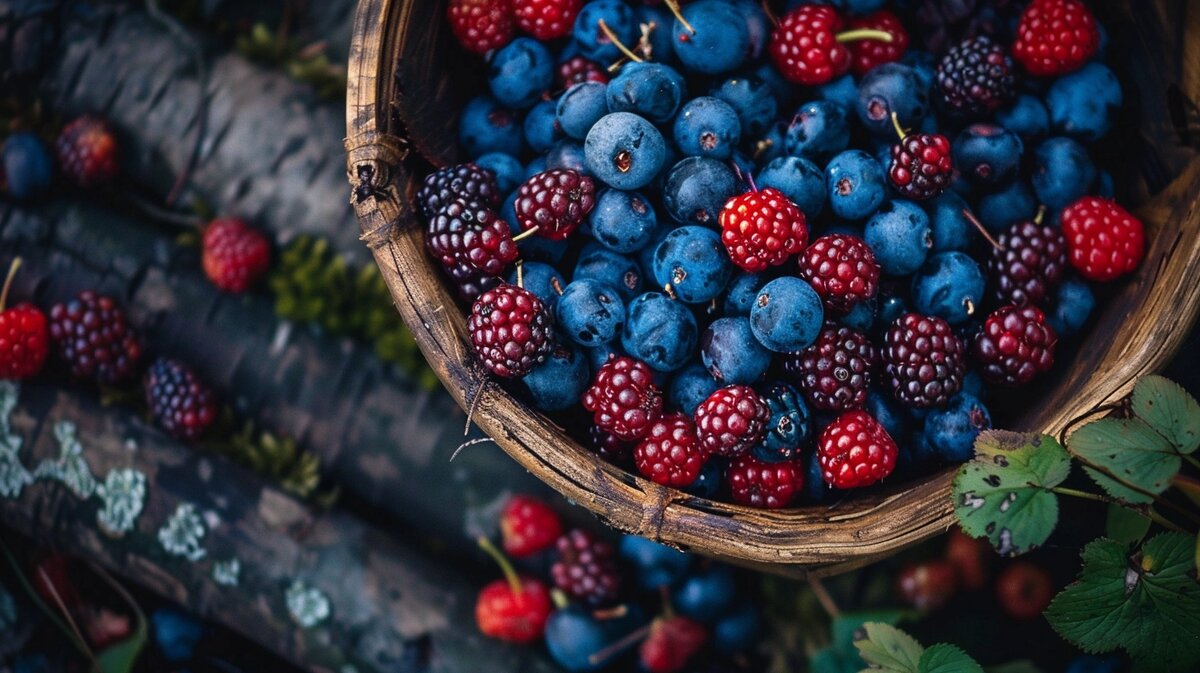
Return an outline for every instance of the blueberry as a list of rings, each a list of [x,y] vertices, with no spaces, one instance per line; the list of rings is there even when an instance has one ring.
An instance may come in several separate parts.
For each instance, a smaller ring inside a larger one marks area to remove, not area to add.
[[[747,652],[762,638],[762,623],[759,613],[750,601],[742,601],[725,615],[713,626],[712,633],[713,646],[717,653],[727,657]]]
[[[43,196],[49,189],[53,176],[53,161],[46,147],[36,135],[26,132],[12,133],[4,142],[2,150],[3,173],[7,181],[7,193],[15,199],[23,201],[31,201]]]
[[[706,463],[702,466],[700,474],[694,482],[684,490],[689,494],[708,499],[715,499],[720,492],[724,477],[725,466],[723,460],[715,456],[709,458]]]
[[[525,172],[526,179],[530,178],[543,172],[547,169],[546,158],[544,154],[534,158],[526,165]]]
[[[1107,135],[1123,102],[1122,89],[1114,73],[1102,63],[1092,61],[1075,72],[1062,76],[1051,85],[1045,96],[1051,124],[1054,130],[1086,142],[1093,142]]]
[[[879,305],[876,325],[879,330],[885,330],[898,318],[909,312],[909,308],[908,304],[903,297],[892,295],[881,294],[878,298]]]
[[[918,313],[942,318],[952,325],[960,325],[969,320],[981,306],[985,285],[985,278],[977,263],[967,254],[957,251],[946,251],[931,255],[912,278],[912,296],[915,308]]]
[[[561,274],[552,265],[539,262],[527,261],[522,263],[521,277],[521,286],[536,296],[545,304],[548,309],[553,310],[559,297],[559,291],[565,287],[566,283]],[[509,283],[518,284],[518,271],[514,268],[506,278]]]
[[[681,63],[690,70],[709,75],[724,73],[737,69],[750,56],[750,38],[748,26],[744,15],[737,9],[723,0],[698,0],[682,7],[681,12],[691,31],[678,20],[673,23],[672,29],[674,52]]]
[[[489,87],[493,95],[501,104],[518,109],[526,109],[534,105],[553,83],[555,61],[548,49],[541,42],[525,37],[518,37],[497,51],[490,61],[488,72]]]
[[[576,405],[591,383],[591,373],[587,356],[578,349],[568,343],[558,342],[544,363],[537,366],[525,376],[522,380],[532,395],[535,407],[544,411],[560,411]]]
[[[674,140],[681,153],[686,156],[703,156],[720,160],[729,159],[740,140],[741,128],[740,121],[734,109],[722,100],[712,97],[698,97],[688,102],[675,119],[673,129]]]
[[[627,354],[625,352],[618,342],[614,342],[600,347],[589,349],[585,349],[585,351],[593,377],[598,370],[613,357],[619,357]]]
[[[925,420],[924,434],[939,457],[949,462],[965,462],[974,455],[974,441],[982,431],[991,428],[991,418],[987,409],[975,396],[965,393],[960,393],[953,398],[945,408],[931,410]]]
[[[858,87],[853,76],[848,74],[818,86],[816,90],[821,99],[839,104],[846,110],[856,109],[858,101]]]
[[[948,191],[925,203],[929,215],[934,251],[965,250],[970,248],[976,235],[974,226],[963,212],[969,210],[968,204],[958,194]]]
[[[572,280],[593,279],[608,284],[614,288],[624,301],[628,302],[643,291],[644,282],[640,266],[630,258],[611,251],[595,243],[590,243],[583,248],[572,274]]]
[[[883,273],[888,275],[905,276],[913,273],[921,267],[932,245],[932,233],[927,214],[913,202],[897,199],[883,206],[866,224],[863,237],[873,251]]]
[[[885,187],[886,181],[884,171],[876,159],[862,150],[854,149],[837,154],[828,164],[825,170],[826,188],[831,212],[838,218],[857,221],[867,218],[878,209],[885,199]]]
[[[841,322],[848,327],[864,334],[870,333],[875,323],[878,306],[877,299],[873,297],[867,300],[858,302],[841,318]]]
[[[978,123],[967,127],[955,140],[952,152],[954,165],[961,175],[966,176],[972,183],[985,189],[994,189],[1011,182],[1018,172],[1023,151],[1023,144],[1019,136],[1003,127],[992,124]]]
[[[744,17],[747,27],[747,34],[749,41],[749,50],[748,57],[751,61],[758,59],[769,42],[773,27],[771,21],[758,0],[733,0],[729,3]]]
[[[1076,141],[1065,137],[1054,137],[1045,141],[1036,149],[1032,180],[1033,189],[1039,201],[1052,211],[1057,212],[1086,194],[1096,177],[1096,169],[1086,149]]]
[[[541,261],[556,265],[562,260],[569,244],[567,240],[553,240],[539,236],[533,236],[520,241],[520,250],[522,258],[527,261]],[[515,201],[518,193],[514,190],[505,200],[500,213],[501,217],[508,223],[511,232],[516,235],[522,231],[515,214]]]
[[[682,76],[674,69],[661,63],[633,62],[623,66],[619,75],[607,85],[607,105],[610,112],[627,112],[636,114],[656,124],[666,123],[675,117],[686,95],[686,85]]]
[[[739,192],[738,182],[732,170],[722,162],[702,157],[687,157],[676,163],[669,171],[663,189],[663,204],[669,215],[681,224],[693,223],[717,227],[718,216],[726,201]]]
[[[1033,219],[1037,209],[1037,201],[1025,180],[1019,178],[1000,191],[984,195],[979,199],[975,213],[980,221],[989,232],[996,234],[1003,231],[1016,223]]]
[[[931,89],[936,77],[936,69],[939,59],[932,52],[916,49],[909,49],[903,55],[900,62],[912,68],[921,86],[927,89]]]
[[[504,153],[494,152],[481,156],[474,161],[477,165],[491,172],[495,177],[500,193],[508,194],[516,190],[525,179],[524,174],[525,168],[514,156]]]
[[[721,384],[713,378],[706,367],[700,363],[692,363],[680,370],[672,379],[668,387],[667,394],[668,406],[683,412],[689,416],[693,415],[696,409],[705,399],[719,388]]]
[[[657,219],[653,206],[645,196],[637,192],[609,189],[601,192],[589,216],[590,234],[598,242],[611,250],[621,253],[632,253],[648,245],[657,228]]]
[[[732,265],[717,232],[703,227],[688,225],[673,230],[658,246],[654,254],[654,276],[659,287],[670,286],[673,293],[683,302],[695,304],[709,302],[723,291],[732,273]]]
[[[638,250],[635,254],[636,259],[641,269],[643,277],[648,280],[654,278],[654,255],[659,244],[676,228],[674,222],[664,222],[660,220],[647,245]]]
[[[155,640],[163,656],[170,662],[180,662],[191,658],[197,644],[202,636],[203,626],[199,621],[190,615],[171,608],[160,608],[151,614],[150,620]]]
[[[767,431],[756,455],[761,459],[773,462],[792,459],[799,456],[802,450],[806,448],[813,435],[813,424],[810,412],[802,396],[793,386],[783,383],[774,383],[762,391],[762,395],[771,411],[771,419],[767,427]]]
[[[885,0],[833,0],[829,3],[848,14],[859,16],[869,14],[879,10],[885,4]]]
[[[771,361],[771,354],[754,337],[747,317],[724,317],[714,320],[701,336],[700,345],[701,360],[714,379],[724,385],[746,385],[757,381],[765,372]]]
[[[868,395],[864,409],[882,425],[887,433],[894,438],[903,438],[907,430],[907,419],[896,403],[891,397],[872,390]]]
[[[758,67],[753,70],[753,77],[765,83],[773,96],[778,108],[788,108],[792,104],[797,90],[794,84],[788,81],[776,68],[771,59],[765,59]]]
[[[1039,98],[1028,94],[1021,94],[1012,104],[996,112],[995,119],[997,123],[1015,133],[1028,145],[1043,138],[1049,131],[1049,114],[1045,106]]]
[[[968,370],[964,375],[961,391],[976,397],[982,399],[986,396],[986,386],[980,374],[974,370]]]
[[[1068,339],[1080,333],[1096,304],[1095,296],[1087,283],[1070,277],[1061,283],[1057,289],[1053,309],[1047,313],[1047,322],[1060,339]]]
[[[728,284],[724,295],[723,310],[726,315],[733,316],[748,316],[755,299],[760,289],[768,280],[763,276],[746,272],[738,272],[732,278]]]
[[[804,488],[804,494],[807,499],[814,502],[821,502],[828,494],[830,489],[824,480],[823,469],[815,452],[806,459],[806,474]]]
[[[1120,673],[1123,669],[1122,659],[1118,656],[1110,655],[1080,655],[1070,661],[1065,673]]]
[[[773,187],[781,192],[796,204],[809,220],[815,219],[822,212],[826,198],[826,176],[812,161],[800,157],[786,156],[771,160],[756,176],[756,183],[760,188]]]
[[[602,117],[589,131],[584,145],[586,162],[591,173],[610,186],[617,189],[632,190],[640,189],[650,183],[663,167],[667,152],[666,144],[659,130],[643,118],[629,112],[615,112]]]
[[[569,139],[564,139],[556,143],[545,155],[545,169],[570,169],[585,175],[592,176],[593,172],[587,164],[585,149],[579,142]]]
[[[479,96],[469,101],[462,110],[459,121],[459,140],[468,156],[473,158],[494,152],[500,152],[519,157],[523,144],[522,124],[516,112],[503,106],[490,96]]]
[[[625,320],[625,307],[617,290],[608,284],[592,279],[585,278],[574,280],[565,287],[555,309],[556,318],[562,334],[579,345],[590,348],[611,342],[619,335]]]
[[[588,81],[572,85],[558,100],[556,107],[556,123],[567,136],[580,140],[585,139],[592,126],[608,112],[607,93],[607,86],[599,82]]]
[[[794,114],[788,127],[786,138],[786,150],[789,155],[803,157],[816,162],[825,162],[832,156],[845,150],[849,143],[850,133],[845,109],[838,103],[825,100],[819,100],[804,104]]]
[[[631,7],[621,0],[595,0],[584,5],[577,16],[573,29],[574,42],[578,45],[580,54],[592,61],[606,64],[614,62],[622,57],[622,53],[610,39],[600,25],[601,20],[622,44],[629,46],[636,44],[639,34],[636,15]]]
[[[545,626],[544,637],[549,653],[558,664],[571,673],[579,673],[601,670],[609,661],[591,661],[592,655],[606,648],[615,641],[614,634],[610,633],[603,623],[593,617],[578,606],[571,606],[556,611],[550,615]]]
[[[668,546],[634,535],[623,535],[619,545],[619,553],[635,570],[639,585],[646,591],[655,591],[664,586],[672,585],[683,578],[692,565],[693,556]]]
[[[655,371],[668,372],[681,368],[694,353],[698,335],[698,328],[694,317],[684,304],[658,292],[648,292],[637,297],[628,306],[626,323],[622,335],[622,345],[628,354],[643,361]]]
[[[750,313],[751,326],[754,334],[763,345],[774,352],[791,352],[798,351],[812,344],[818,335],[823,324],[824,314],[820,298],[808,283],[796,277],[784,276],[767,283],[759,292]]]
[[[763,135],[755,143],[755,154],[758,165],[764,165],[776,159],[786,157],[786,123],[778,122],[771,125]]]
[[[702,623],[713,623],[729,610],[734,604],[738,596],[738,592],[733,572],[728,566],[715,564],[692,574],[685,579],[672,594],[672,604],[678,613]]]
[[[738,115],[742,137],[748,139],[758,139],[772,124],[778,115],[778,106],[776,98],[767,82],[756,76],[741,76],[728,79],[711,91],[710,95],[727,103]]]
[[[546,151],[562,138],[563,134],[557,126],[557,118],[556,113],[557,105],[555,101],[541,101],[528,111],[523,122],[523,130],[525,138],[533,152],[541,153]]]
[[[894,111],[897,115],[900,125],[905,128],[919,128],[923,119],[929,111],[929,87],[912,67],[899,63],[887,63],[875,67],[863,77],[860,83],[856,110],[859,118],[866,129],[876,136],[896,137],[891,116]]]

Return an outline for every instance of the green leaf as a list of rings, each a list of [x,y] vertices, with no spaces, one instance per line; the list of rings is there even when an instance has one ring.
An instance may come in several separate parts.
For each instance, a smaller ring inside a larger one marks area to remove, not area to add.
[[[1104,469],[1084,468],[1090,477],[1110,495],[1128,502],[1141,504],[1153,502],[1151,494],[1160,494],[1168,488],[1171,478],[1180,470],[1181,458],[1169,441],[1140,419],[1124,419],[1106,418],[1085,425],[1071,435],[1068,441],[1068,449],[1084,462]]]
[[[1087,652],[1106,652],[1121,647],[1135,660],[1135,671],[1192,671],[1200,669],[1200,585],[1192,575],[1196,566],[1193,537],[1180,533],[1165,533],[1152,538],[1136,554],[1129,556],[1121,543],[1103,538],[1089,543],[1082,553],[1083,565],[1079,579],[1057,595],[1045,612],[1046,619],[1060,635]]]
[[[919,662],[924,650],[918,642],[907,634],[892,626],[876,622],[869,622],[863,625],[865,637],[856,641],[855,645],[863,659],[869,664],[888,673],[920,673]]]
[[[1050,489],[1060,484],[1067,478],[1070,468],[1069,456],[1054,438],[1046,435],[1026,434],[991,429],[980,434],[975,443],[976,454],[973,460],[963,466],[954,480],[953,493],[955,513],[963,530],[974,538],[987,537],[1000,555],[1014,556],[1043,545],[1056,525],[1058,516],[1058,498]]]
[[[97,654],[97,662],[102,673],[128,673],[133,670],[147,641],[147,630],[144,620],[139,620],[136,631],[127,638],[106,648]]]
[[[1106,522],[1106,536],[1114,540],[1128,545],[1139,541],[1145,536],[1151,524],[1151,520],[1147,517],[1126,507],[1110,504],[1107,509]]]
[[[924,651],[919,660],[919,673],[983,673],[982,667],[973,659],[962,650],[956,646],[944,643],[940,643],[931,646]]]
[[[1152,375],[1141,378],[1136,384],[1132,395],[1131,404],[1134,413],[1171,442],[1178,452],[1188,455],[1200,447],[1200,404],[1179,385],[1161,376]]]
[[[845,612],[831,622],[831,635],[832,647],[841,652],[853,654],[857,661],[857,651],[855,647],[856,635],[867,622],[879,623],[891,626],[902,620],[907,613],[901,610],[881,610]]]

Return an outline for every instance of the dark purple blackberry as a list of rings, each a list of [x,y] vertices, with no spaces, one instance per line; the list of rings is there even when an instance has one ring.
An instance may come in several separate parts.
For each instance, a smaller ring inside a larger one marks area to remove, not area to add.
[[[824,411],[839,412],[861,408],[866,401],[875,359],[875,350],[869,339],[860,333],[832,322],[827,322],[815,342],[805,350],[787,355],[784,360],[784,368],[814,408]]]
[[[630,463],[634,446],[634,442],[627,442],[620,439],[611,432],[593,424],[589,432],[589,444],[592,450],[607,461],[616,465],[626,466]]]
[[[532,293],[515,285],[505,283],[485,292],[474,302],[467,324],[472,345],[476,354],[493,374],[506,378],[520,378],[546,359],[554,345],[552,320],[543,302]]]
[[[969,38],[950,48],[937,66],[936,77],[938,87],[947,110],[965,116],[974,117],[990,114],[1010,101],[1014,97],[1016,82],[1014,64],[1005,47],[994,42],[987,35]]]
[[[135,332],[127,323],[124,313],[112,298],[89,290],[80,293],[75,300],[54,305],[49,312],[49,331],[59,356],[69,367],[71,375],[80,379],[93,380],[106,385],[113,385],[129,381],[136,376],[142,353],[142,346]]]
[[[1019,306],[1030,304],[1042,306],[1060,281],[1067,263],[1067,249],[1065,236],[1058,227],[1027,221],[1014,224],[998,237],[999,248],[994,248],[988,262],[988,271],[992,286],[992,293],[998,306],[1010,305]]]
[[[591,533],[582,529],[572,529],[560,537],[556,543],[558,557],[551,569],[551,574],[556,586],[569,596],[593,606],[609,604],[616,600],[620,586],[620,578],[613,548],[610,544],[596,539]]]
[[[531,177],[519,187],[515,204],[517,223],[523,231],[536,228],[538,236],[552,240],[562,240],[568,237],[583,221],[595,205],[595,187],[592,179],[572,169],[548,169]]]
[[[901,195],[916,200],[933,198],[945,190],[949,185],[954,173],[949,139],[939,134],[909,134],[891,148],[892,157],[888,173],[891,183]]]
[[[484,203],[459,197],[452,199],[428,221],[426,241],[427,250],[449,270],[462,267],[464,263],[482,275],[500,276],[518,256],[519,252],[510,232],[509,225]]]
[[[179,439],[192,440],[199,438],[216,419],[217,408],[212,391],[197,379],[192,370],[179,361],[160,357],[150,366],[144,381],[147,402],[152,415],[159,426],[169,434]]]
[[[491,172],[472,163],[467,163],[441,169],[427,176],[417,195],[417,201],[425,218],[430,219],[456,197],[480,202],[494,210],[499,207],[501,196],[494,176]]]
[[[974,354],[980,364],[983,378],[989,383],[1008,386],[1020,386],[1028,383],[1039,374],[1049,370],[1053,365],[1057,337],[1053,329],[1045,323],[1045,317],[1041,310],[1033,306],[1018,307],[1006,306],[991,314],[974,340]]]
[[[895,320],[886,333],[881,357],[885,365],[885,385],[897,400],[911,407],[926,408],[943,406],[960,390],[966,367],[965,351],[961,342],[950,325],[940,318],[908,313]]]
[[[498,286],[502,281],[500,277],[488,276],[480,274],[473,269],[468,267],[449,271],[459,298],[467,302],[474,302],[486,292]]]

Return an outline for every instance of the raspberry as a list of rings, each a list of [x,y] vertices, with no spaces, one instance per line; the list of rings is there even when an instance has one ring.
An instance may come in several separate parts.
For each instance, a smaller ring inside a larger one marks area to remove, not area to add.
[[[1027,6],[1020,18],[1013,47],[1013,55],[1025,68],[1028,72],[1036,76],[1058,76],[1077,70],[1093,56],[1099,48],[1100,34],[1094,17],[1081,0],[1035,0]]]
[[[988,271],[993,284],[993,294],[998,304],[1007,305],[1043,304],[1060,281],[1066,264],[1067,242],[1061,230],[1052,226],[1026,221],[1013,224],[998,239],[999,247],[993,249],[988,262]]]
[[[502,283],[480,296],[474,303],[467,323],[472,345],[486,367],[495,375],[506,378],[520,378],[544,361],[553,348],[553,334],[552,321],[542,301],[529,291],[512,284]]]
[[[594,414],[593,420],[596,426],[622,441],[635,441],[648,434],[651,424],[661,416],[663,403],[660,391],[654,384],[652,371],[646,364],[628,356],[612,357],[598,370],[591,386],[585,393],[582,400],[583,407]]]
[[[202,245],[202,265],[207,277],[220,290],[232,293],[241,293],[253,286],[267,271],[270,265],[270,244],[263,234],[239,219],[216,219],[204,231]]]
[[[875,350],[867,336],[828,320],[815,342],[805,350],[787,355],[784,361],[785,370],[802,390],[812,406],[819,410],[839,412],[860,408],[865,404],[875,358]]]
[[[499,524],[505,553],[517,558],[525,558],[551,547],[562,533],[562,525],[557,513],[543,502],[530,496],[518,494],[509,499],[502,511]]]
[[[723,243],[732,261],[743,269],[752,272],[761,272],[772,266],[780,265],[805,248],[808,236],[805,214],[776,188],[766,188],[760,191],[746,193],[729,199],[719,215]]]
[[[697,479],[706,459],[706,455],[699,442],[693,422],[683,413],[675,413],[663,417],[652,424],[647,435],[635,449],[633,455],[637,468],[642,475],[659,484],[681,488],[689,486]]]
[[[880,268],[871,249],[862,238],[848,234],[827,234],[815,240],[799,258],[799,274],[813,287],[827,308],[836,313],[844,313],[858,303],[876,296],[880,274]]]
[[[756,391],[745,385],[731,385],[717,390],[696,408],[695,417],[700,443],[707,453],[725,456],[737,456],[746,452],[762,439],[771,418],[770,408]]]
[[[625,441],[618,438],[611,432],[593,424],[589,431],[589,445],[593,451],[610,463],[622,466],[629,464],[632,458],[632,453],[635,446],[632,442]]]
[[[511,0],[451,0],[447,12],[451,30],[462,46],[469,51],[482,54],[505,45],[512,40],[515,32],[514,19],[512,13]]]
[[[851,55],[851,71],[859,77],[879,65],[900,60],[907,49],[910,39],[908,34],[901,22],[891,11],[885,9],[866,16],[855,18],[849,21],[849,29],[872,29],[884,31],[892,35],[892,41],[888,42],[878,39],[864,39],[848,43],[847,47]]]
[[[80,293],[74,300],[54,305],[49,312],[50,321],[49,330],[58,355],[68,366],[73,377],[94,380],[105,385],[114,385],[130,380],[136,375],[142,352],[142,346],[135,332],[127,323],[125,314],[112,298],[89,290]]]
[[[847,72],[851,64],[851,55],[846,46],[837,40],[837,33],[842,26],[842,19],[831,7],[820,5],[802,5],[784,15],[772,33],[769,48],[777,68],[782,75],[791,82],[808,86],[823,84]]]
[[[526,577],[515,577],[515,584],[507,579],[498,579],[488,584],[480,591],[475,608],[477,626],[484,635],[504,641],[522,644],[532,643],[541,638],[547,620],[553,609],[550,594],[545,585],[537,579]]]
[[[56,142],[57,157],[61,172],[77,185],[87,188],[99,186],[109,183],[116,177],[118,170],[118,142],[112,129],[104,120],[91,116],[83,116],[72,121],[63,128]]]
[[[1071,265],[1089,280],[1100,282],[1111,281],[1136,269],[1144,255],[1145,236],[1143,223],[1115,202],[1097,197],[1083,197],[1063,210],[1061,216],[1062,230],[1065,235]]]
[[[1011,100],[1015,93],[1016,80],[1012,61],[1004,48],[986,36],[969,38],[950,48],[937,66],[936,80],[943,100],[950,111],[973,117],[991,114]]]
[[[594,206],[595,188],[592,180],[571,169],[555,169],[545,171],[532,177],[519,187],[515,205],[516,217],[522,231],[537,227],[538,235],[553,240],[562,240],[568,237],[581,223]]]
[[[748,453],[733,460],[727,469],[726,476],[732,498],[737,503],[754,507],[772,509],[786,507],[804,489],[805,471],[799,461],[787,460],[776,462],[761,461]]]
[[[938,134],[908,134],[898,143],[893,146],[891,152],[892,158],[889,170],[889,177],[893,186],[903,196],[916,200],[928,199],[938,195],[947,188],[953,176],[950,142],[945,136]]]
[[[1016,620],[1030,620],[1038,618],[1052,601],[1055,593],[1055,587],[1052,577],[1046,570],[1027,561],[1017,561],[1007,566],[996,578],[996,599],[1003,611]]]
[[[882,355],[887,377],[885,382],[896,399],[912,407],[921,408],[937,407],[946,404],[961,388],[965,367],[965,353],[961,342],[947,322],[939,318],[909,313],[896,319],[887,331]]]
[[[897,588],[904,601],[920,611],[929,611],[941,608],[956,593],[958,582],[954,565],[947,560],[935,559],[922,563],[905,566],[897,575]]]
[[[177,439],[190,440],[198,439],[216,419],[217,409],[212,391],[198,380],[190,368],[176,360],[160,357],[150,367],[145,378],[144,385],[148,405],[152,415],[162,429]]]
[[[431,254],[439,259],[446,268],[451,269],[464,265],[481,274],[489,276],[500,276],[520,254],[511,234],[508,224],[490,208],[480,202],[454,198],[428,221],[426,245]]]
[[[639,657],[642,669],[650,673],[679,673],[704,645],[708,635],[703,625],[686,617],[676,615],[657,619],[652,623],[649,635],[641,644],[639,650]]]
[[[20,380],[30,378],[41,371],[49,350],[46,316],[32,304],[24,303],[3,310],[3,298],[0,298],[0,380],[9,379]]]
[[[556,587],[572,597],[594,606],[612,603],[617,597],[621,580],[616,564],[614,550],[610,544],[596,539],[593,535],[582,529],[572,529],[557,540],[558,559],[550,570]]]
[[[572,31],[575,20],[582,6],[582,0],[513,0],[513,10],[518,28],[542,41],[552,40],[569,35]]]
[[[478,202],[493,210],[499,208],[501,196],[493,173],[472,163],[468,163],[441,169],[427,176],[417,194],[417,201],[426,220],[432,218],[453,200],[460,199],[470,202]]]
[[[1038,374],[1047,371],[1053,364],[1057,337],[1053,329],[1046,323],[1043,311],[1030,305],[1025,307],[1006,306],[995,311],[986,320],[982,329],[976,336],[974,343],[974,354],[983,366],[982,375],[989,383],[1015,386],[1027,384]]]
[[[595,63],[581,56],[575,56],[558,65],[557,82],[560,88],[565,90],[575,84],[589,82],[608,83],[609,77],[605,70]]]
[[[879,422],[869,414],[860,410],[845,412],[835,419],[818,437],[817,456],[825,482],[837,488],[846,489],[868,486],[876,483],[891,474],[896,464],[898,449],[896,443]]]

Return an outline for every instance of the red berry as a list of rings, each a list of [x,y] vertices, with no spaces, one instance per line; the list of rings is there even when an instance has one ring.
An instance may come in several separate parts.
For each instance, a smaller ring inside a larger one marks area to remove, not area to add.
[[[56,142],[56,151],[60,169],[65,176],[79,186],[87,188],[99,186],[109,183],[116,177],[118,170],[118,143],[112,128],[104,121],[94,116],[83,116],[72,121],[63,128]]]
[[[806,398],[817,410],[839,412],[860,408],[865,404],[875,362],[875,348],[866,336],[829,320],[824,326],[816,341],[809,347],[799,352],[785,356],[784,367],[804,393]]]
[[[696,408],[695,417],[700,442],[705,452],[725,456],[737,456],[746,452],[763,438],[771,417],[770,407],[754,389],[744,385],[730,385],[715,391]]]
[[[948,187],[953,175],[950,142],[945,136],[938,134],[909,134],[892,147],[889,177],[894,188],[903,196],[917,200],[928,199],[938,195]]]
[[[880,268],[870,247],[862,238],[848,234],[827,234],[815,240],[799,258],[799,274],[813,287],[827,308],[836,313],[844,313],[858,303],[874,296],[878,289]]]
[[[544,361],[553,348],[553,323],[543,302],[532,293],[515,285],[503,283],[481,295],[474,303],[467,324],[474,350],[491,372],[503,378],[520,378]]]
[[[778,189],[766,188],[756,192],[750,192],[733,197],[727,201],[719,216],[723,243],[732,261],[743,269],[752,272],[761,272],[772,266],[780,265],[805,248],[808,237],[805,214]]]
[[[1051,602],[1054,594],[1053,582],[1048,572],[1042,568],[1026,561],[1018,561],[1011,564],[1001,572],[996,581],[996,595],[1001,608],[1011,617],[1018,620],[1030,620],[1039,616]]]
[[[543,583],[534,578],[522,577],[518,579],[519,589],[514,589],[507,579],[498,579],[490,583],[480,591],[475,608],[475,615],[478,627],[484,635],[504,641],[522,644],[532,643],[542,637],[545,624],[553,609],[549,592]]]
[[[777,462],[768,462],[757,459],[752,453],[746,453],[732,461],[726,471],[726,478],[733,500],[737,503],[754,507],[771,509],[787,507],[804,488],[805,470],[799,461],[789,460]]]
[[[31,580],[34,588],[44,603],[56,606],[61,604],[72,610],[78,607],[80,603],[80,598],[72,580],[71,559],[62,553],[53,553],[38,560],[34,567]]]
[[[903,600],[917,609],[923,611],[938,610],[951,598],[957,589],[957,577],[954,566],[946,560],[934,560],[918,564],[907,566],[901,570],[897,578],[897,588]]]
[[[136,374],[142,353],[142,346],[135,332],[127,323],[124,313],[113,299],[90,290],[81,292],[75,300],[54,305],[49,312],[49,331],[59,357],[69,366],[71,374],[76,378],[93,380],[106,385],[118,384],[130,379]]]
[[[463,47],[472,52],[482,54],[505,45],[512,40],[515,32],[514,19],[510,0],[451,0],[447,12],[451,30]]]
[[[784,77],[794,83],[810,86],[826,83],[848,71],[851,64],[851,55],[849,49],[837,40],[837,33],[843,25],[842,19],[833,8],[822,5],[802,5],[784,15],[772,33],[769,48],[777,68]]]
[[[537,227],[538,235],[553,240],[566,239],[581,223],[594,206],[595,187],[592,180],[571,169],[552,169],[533,176],[519,187],[515,207],[516,217],[522,231]]]
[[[507,223],[485,204],[460,198],[454,198],[429,220],[427,227],[426,245],[431,254],[439,259],[448,270],[465,265],[475,272],[488,276],[499,276],[518,258],[519,251]]]
[[[972,538],[956,528],[950,531],[945,554],[947,560],[955,569],[956,575],[961,585],[968,590],[978,590],[983,588],[987,583],[990,560],[994,553],[991,548],[984,540]]]
[[[590,82],[606,83],[610,80],[607,72],[600,66],[582,56],[575,56],[558,65],[557,82],[559,87],[564,90],[577,83]]]
[[[621,580],[616,563],[615,552],[611,545],[595,538],[592,534],[582,529],[572,529],[557,540],[558,559],[550,570],[556,587],[571,597],[595,606],[612,603],[618,596]]]
[[[988,383],[1012,386],[1025,385],[1039,374],[1050,369],[1054,362],[1054,353],[1057,337],[1053,329],[1046,324],[1043,311],[1031,305],[1022,307],[1007,306],[996,310],[986,320],[983,327],[976,335],[974,343],[974,354],[983,366],[981,374]]]
[[[562,533],[562,527],[560,519],[556,512],[543,502],[530,496],[518,494],[509,499],[502,512],[500,519],[500,528],[504,551],[511,556],[518,558],[525,558],[553,546]]]
[[[645,436],[653,423],[661,415],[663,403],[661,393],[653,381],[653,373],[646,364],[627,356],[613,357],[600,367],[591,386],[583,395],[582,404],[587,411],[593,412],[593,422],[600,428],[611,433],[618,439],[624,441],[635,441]]]
[[[30,378],[41,371],[49,351],[49,341],[46,317],[41,310],[31,304],[23,303],[0,312],[0,379],[14,379],[18,380]]]
[[[206,276],[218,289],[233,293],[241,293],[252,287],[268,270],[270,263],[270,244],[261,231],[251,227],[239,219],[228,218],[215,220],[204,230],[202,263]]]
[[[569,35],[572,31],[576,17],[582,6],[582,0],[513,0],[513,10],[517,25],[520,29],[542,41],[552,40]]]
[[[1087,196],[1066,207],[1061,214],[1062,229],[1065,234],[1070,263],[1087,279],[1099,282],[1107,282],[1136,270],[1144,255],[1145,236],[1143,223],[1115,202],[1097,197]]]
[[[847,489],[873,485],[892,473],[896,463],[899,447],[879,422],[865,411],[856,410],[843,413],[828,426],[818,438],[817,455],[825,482],[837,488]]]
[[[681,488],[691,485],[699,475],[707,457],[699,442],[695,426],[690,418],[681,413],[674,413],[663,417],[652,424],[647,435],[635,449],[633,455],[636,466],[641,474],[659,484]]]
[[[886,333],[881,353],[886,375],[884,382],[891,394],[899,401],[912,407],[923,408],[943,406],[960,390],[966,367],[964,347],[951,326],[940,318],[910,313],[896,319]]]
[[[1000,305],[1020,305],[1030,304],[1041,305],[1060,282],[1067,260],[1067,242],[1062,230],[1055,226],[1028,221],[1015,223],[1001,234],[998,240],[999,247],[994,248],[988,261],[988,270],[991,277],[994,297]]]
[[[147,402],[152,415],[161,428],[174,437],[188,441],[200,438],[217,418],[217,408],[213,392],[198,379],[191,369],[179,361],[160,357],[150,367],[145,377],[144,385]]]
[[[676,615],[657,619],[653,622],[649,635],[640,645],[639,656],[642,667],[649,673],[679,673],[704,645],[707,639],[707,633],[703,625],[686,617]]]
[[[878,65],[898,61],[904,54],[909,44],[910,38],[902,23],[891,11],[884,9],[869,15],[855,18],[849,21],[849,29],[872,29],[884,31],[892,35],[892,41],[888,42],[878,39],[868,39],[858,40],[848,43],[847,47],[851,55],[851,71],[856,75],[861,76]]]
[[[1012,54],[1025,68],[1028,72],[1036,76],[1058,76],[1077,70],[1093,56],[1099,48],[1100,34],[1096,20],[1084,3],[1079,0],[1033,0],[1021,15]]]

